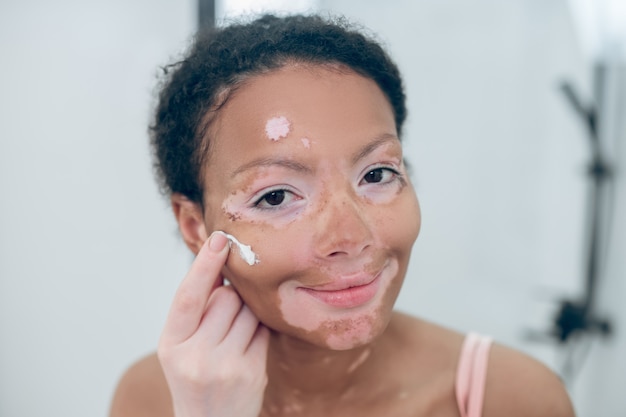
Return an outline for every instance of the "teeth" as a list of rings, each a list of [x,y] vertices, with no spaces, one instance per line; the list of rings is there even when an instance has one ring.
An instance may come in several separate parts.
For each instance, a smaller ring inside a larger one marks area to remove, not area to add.
[[[237,246],[239,255],[247,264],[251,266],[260,262],[256,254],[252,250],[251,246],[245,245],[240,242],[233,236],[222,231],[217,231],[215,232],[224,235],[229,241],[229,245],[232,249],[232,244],[235,244]]]

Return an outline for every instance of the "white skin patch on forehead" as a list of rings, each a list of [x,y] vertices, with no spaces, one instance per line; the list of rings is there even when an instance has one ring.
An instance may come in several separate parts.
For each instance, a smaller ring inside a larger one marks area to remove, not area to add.
[[[287,137],[290,131],[290,123],[288,119],[282,115],[278,117],[274,117],[270,119],[266,122],[265,131],[268,138],[273,141],[277,141],[282,138]]]

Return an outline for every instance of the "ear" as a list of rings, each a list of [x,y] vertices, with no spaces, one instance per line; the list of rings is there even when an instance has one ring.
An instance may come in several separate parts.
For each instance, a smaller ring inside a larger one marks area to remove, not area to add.
[[[204,218],[201,205],[188,199],[187,197],[181,194],[176,193],[171,196],[171,205],[181,233],[186,244],[194,254],[198,253],[202,245],[208,237],[204,222]]]

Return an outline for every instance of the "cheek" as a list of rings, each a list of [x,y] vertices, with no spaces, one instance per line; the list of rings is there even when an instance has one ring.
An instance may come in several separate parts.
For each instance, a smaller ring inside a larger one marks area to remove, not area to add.
[[[381,211],[381,215],[377,218],[378,229],[381,237],[387,246],[405,256],[409,256],[413,245],[417,238],[421,227],[421,213],[416,194],[409,185],[396,202],[393,207],[388,210]]]
[[[278,314],[279,297],[278,292],[281,284],[297,277],[299,272],[307,269],[307,242],[302,238],[307,236],[299,232],[279,230],[262,223],[249,227],[244,227],[243,221],[236,227],[232,227],[234,236],[239,238],[244,243],[250,245],[260,261],[252,266],[245,263],[239,256],[235,247],[232,248],[224,270],[224,275],[232,284],[244,301],[261,320],[270,327],[275,324]]]
[[[226,263],[225,274],[238,289],[255,289],[262,288],[266,290],[276,287],[298,268],[298,251],[294,251],[295,243],[290,244],[282,237],[275,239],[259,239],[254,237],[255,233],[248,231],[244,233],[235,231],[233,236],[246,236],[241,238],[242,243],[248,244],[256,255],[258,262],[253,265],[247,264],[239,254],[237,247],[233,245]],[[261,231],[266,230],[263,226],[253,228]]]
[[[221,211],[223,216],[230,222],[236,222],[242,219],[243,215],[243,211],[237,207],[237,206],[234,202],[243,198],[244,192],[234,192],[221,203]]]
[[[276,329],[276,325],[282,318],[276,306],[278,302],[277,290],[278,284],[275,279],[276,275],[274,268],[265,268],[258,264],[253,266],[249,266],[238,260],[234,260],[232,253],[224,270],[224,275],[230,282],[244,302],[251,310],[260,321],[270,328]],[[269,265],[265,257],[264,262]]]

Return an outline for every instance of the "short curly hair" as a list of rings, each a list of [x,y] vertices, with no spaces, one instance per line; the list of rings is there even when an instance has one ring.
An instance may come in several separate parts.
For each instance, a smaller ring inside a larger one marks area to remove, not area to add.
[[[189,51],[183,60],[164,68],[165,75],[149,132],[156,177],[162,192],[167,195],[178,193],[199,204],[203,203],[202,169],[210,150],[211,138],[207,137],[208,128],[216,113],[228,98],[228,94],[245,80],[292,63],[320,65],[339,65],[375,81],[391,104],[399,138],[406,115],[405,93],[399,70],[380,44],[342,18],[328,18],[317,15],[294,15],[281,17],[266,15],[254,20],[206,30],[197,34]]]

